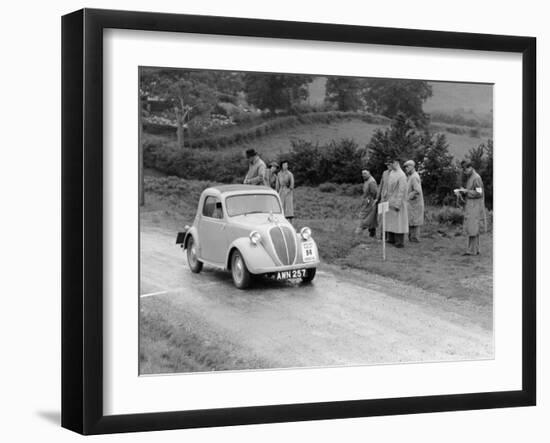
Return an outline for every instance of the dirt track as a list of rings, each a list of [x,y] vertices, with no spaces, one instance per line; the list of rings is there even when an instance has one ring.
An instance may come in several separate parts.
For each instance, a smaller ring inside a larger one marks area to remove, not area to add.
[[[205,267],[201,274],[191,274],[182,250],[175,246],[175,232],[144,224],[141,235],[141,315],[145,316],[152,311],[160,322],[166,316],[185,318],[187,326],[208,336],[208,342],[219,340],[247,350],[269,363],[270,367],[324,366],[406,362],[480,359],[493,358],[493,340],[491,312],[465,302],[457,302],[377,275],[341,269],[334,266],[322,265],[312,285],[306,286],[299,283],[282,283],[260,280],[250,290],[240,291],[233,286],[230,274]]]

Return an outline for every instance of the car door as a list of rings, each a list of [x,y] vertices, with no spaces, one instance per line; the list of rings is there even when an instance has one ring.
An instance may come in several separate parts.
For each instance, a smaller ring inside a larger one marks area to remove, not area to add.
[[[200,255],[203,260],[216,264],[224,265],[226,249],[226,237],[225,232],[226,222],[223,211],[221,200],[216,196],[207,196],[204,201],[201,216],[201,220],[198,228],[200,243]]]

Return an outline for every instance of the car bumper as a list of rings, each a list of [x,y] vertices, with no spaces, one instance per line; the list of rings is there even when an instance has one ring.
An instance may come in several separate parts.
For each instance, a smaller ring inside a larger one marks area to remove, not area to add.
[[[317,260],[312,262],[304,263],[298,263],[291,265],[283,266],[279,266],[275,265],[271,266],[257,267],[249,266],[249,272],[252,274],[269,274],[284,271],[303,269],[315,268],[319,266],[320,262]]]

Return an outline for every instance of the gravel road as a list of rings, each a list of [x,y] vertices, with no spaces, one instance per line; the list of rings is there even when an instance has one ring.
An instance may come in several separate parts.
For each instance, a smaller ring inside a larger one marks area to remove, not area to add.
[[[175,233],[166,229],[141,224],[141,287],[140,312],[143,317],[153,310],[158,321],[163,321],[163,317],[181,315],[192,327],[205,332],[211,340],[234,344],[248,350],[273,367],[300,367],[484,359],[493,358],[492,311],[466,302],[455,301],[381,276],[322,264],[313,284],[308,286],[297,282],[258,281],[247,291],[235,289],[228,273],[205,267],[200,274],[192,274],[187,265],[185,254],[175,243]]]

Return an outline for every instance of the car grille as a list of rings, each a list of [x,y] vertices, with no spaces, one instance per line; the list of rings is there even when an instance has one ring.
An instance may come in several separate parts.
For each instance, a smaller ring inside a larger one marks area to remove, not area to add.
[[[276,254],[283,265],[289,265],[293,264],[296,258],[296,236],[293,230],[285,226],[279,226],[271,228],[270,233],[271,238]]]

